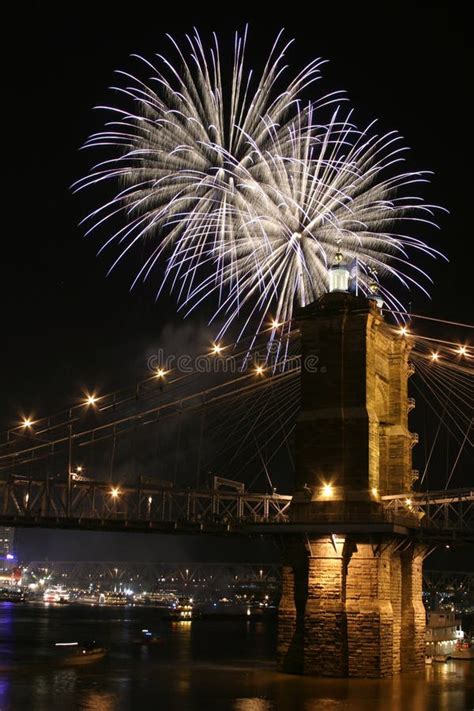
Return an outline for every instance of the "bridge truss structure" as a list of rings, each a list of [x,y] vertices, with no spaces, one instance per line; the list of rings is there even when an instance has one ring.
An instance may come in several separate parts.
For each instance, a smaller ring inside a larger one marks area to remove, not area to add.
[[[281,580],[281,566],[276,563],[181,562],[91,561],[32,561],[23,570],[23,574],[34,580],[50,581],[55,584],[90,586],[91,582],[104,588],[121,586],[138,590],[190,590],[198,588],[224,592],[231,588],[250,586],[274,590],[279,587]]]
[[[246,563],[212,562],[191,562],[83,561],[31,561],[23,570],[23,574],[33,581],[43,580],[43,584],[79,585],[86,588],[91,584],[97,584],[105,589],[120,586],[138,591],[159,589],[164,590],[190,591],[196,589],[209,589],[223,592],[233,589],[247,587],[269,591],[278,591],[281,585],[281,564],[265,562]],[[423,571],[423,588],[427,594],[474,594],[474,571],[451,571],[433,570],[425,567]]]
[[[290,520],[289,511],[291,495],[265,494],[247,492],[242,483],[215,477],[213,488],[197,490],[158,486],[143,482],[119,487],[106,482],[74,480],[68,484],[65,480],[25,478],[0,481],[0,526],[37,526],[93,530],[159,532],[164,533],[251,534],[292,534],[300,530],[310,531],[312,526]],[[383,496],[380,525],[394,524],[411,529],[419,536],[441,541],[456,540],[474,543],[474,490],[470,489],[455,490],[405,495]],[[326,524],[332,532],[338,533],[338,521]],[[315,530],[322,530],[321,525],[317,524]]]

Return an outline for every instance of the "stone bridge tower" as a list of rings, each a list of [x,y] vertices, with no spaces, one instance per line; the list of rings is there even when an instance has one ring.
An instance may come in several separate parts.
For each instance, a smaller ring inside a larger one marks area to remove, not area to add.
[[[422,601],[422,565],[425,549],[411,540],[408,527],[387,519],[379,498],[385,494],[410,492],[413,482],[411,449],[417,438],[408,430],[408,412],[413,403],[407,396],[409,346],[397,330],[385,323],[375,300],[335,290],[301,311],[297,320],[302,336],[302,406],[296,429],[296,485],[289,516],[298,532],[287,546],[283,571],[283,590],[279,614],[279,659],[282,670],[330,676],[377,677],[423,668],[425,613]]]

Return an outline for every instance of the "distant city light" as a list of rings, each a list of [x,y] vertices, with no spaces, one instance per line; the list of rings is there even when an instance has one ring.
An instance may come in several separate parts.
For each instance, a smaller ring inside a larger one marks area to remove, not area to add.
[[[8,560],[12,560],[14,559],[14,555],[10,553],[7,553],[6,555],[6,559]]]

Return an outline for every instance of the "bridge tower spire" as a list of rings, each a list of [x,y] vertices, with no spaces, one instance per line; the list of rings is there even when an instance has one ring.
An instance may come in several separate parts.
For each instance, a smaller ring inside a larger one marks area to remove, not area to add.
[[[297,319],[302,339],[301,411],[296,429],[296,459],[295,492],[290,508],[290,519],[301,531],[287,547],[279,622],[279,657],[283,670],[337,676],[386,676],[403,670],[421,668],[424,661],[424,609],[421,596],[423,546],[416,545],[384,514],[380,496],[412,490],[412,448],[415,438],[408,428],[409,344],[383,318],[377,300],[335,290],[301,310]]]

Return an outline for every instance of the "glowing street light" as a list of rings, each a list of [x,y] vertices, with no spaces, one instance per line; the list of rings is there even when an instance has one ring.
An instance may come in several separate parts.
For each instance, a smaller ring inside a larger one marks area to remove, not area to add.
[[[439,359],[439,353],[437,352],[432,352],[430,356],[432,361],[438,361]]]
[[[212,348],[211,353],[214,355],[220,355],[223,349],[223,347],[219,344],[214,344]]]
[[[409,331],[407,326],[402,326],[401,328],[400,326],[399,333],[400,335],[405,336],[409,334]]]
[[[85,402],[86,405],[91,406],[95,405],[98,399],[95,395],[96,394],[89,394],[91,395],[87,395]]]
[[[332,496],[333,492],[333,488],[331,484],[325,484],[323,487],[323,492],[324,496]]]
[[[120,495],[120,491],[119,487],[112,487],[110,493],[111,497],[115,499]]]
[[[457,353],[462,356],[468,355],[467,354],[468,352],[466,346],[462,345],[458,347]]]
[[[282,324],[276,320],[272,320],[272,324],[271,324],[273,329],[275,329],[279,328]]]
[[[254,371],[256,375],[261,376],[264,374],[264,370],[263,366],[259,366],[261,365],[255,367],[255,371]]]
[[[166,372],[163,368],[158,368],[155,373],[155,377],[159,378],[163,378],[165,376]]]
[[[31,418],[23,418],[22,423],[22,425],[21,425],[24,429],[31,428],[33,422]]]

